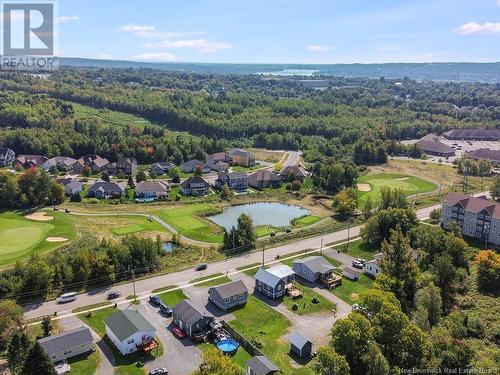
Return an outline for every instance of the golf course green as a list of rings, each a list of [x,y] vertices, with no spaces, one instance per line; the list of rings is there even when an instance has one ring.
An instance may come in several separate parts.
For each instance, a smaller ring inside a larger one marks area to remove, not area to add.
[[[369,197],[375,207],[379,204],[380,196],[380,189],[385,186],[392,188],[401,188],[406,195],[412,195],[421,193],[430,192],[437,189],[437,185],[429,181],[413,176],[401,174],[380,173],[376,174],[370,174],[359,177],[357,181],[358,185],[358,197],[359,207],[364,207],[366,201]]]

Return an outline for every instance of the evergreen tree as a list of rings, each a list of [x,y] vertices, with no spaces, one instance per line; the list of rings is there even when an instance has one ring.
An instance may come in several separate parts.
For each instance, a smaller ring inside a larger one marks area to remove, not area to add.
[[[12,338],[8,348],[8,354],[7,352],[9,367],[12,374],[17,375],[17,374],[21,375],[24,363],[29,351],[30,347],[30,340],[25,332],[16,332]]]
[[[22,371],[22,375],[57,375],[52,362],[39,343],[36,341],[31,347],[26,357]]]
[[[44,317],[41,324],[44,338],[45,337],[50,336],[53,326],[50,317]]]

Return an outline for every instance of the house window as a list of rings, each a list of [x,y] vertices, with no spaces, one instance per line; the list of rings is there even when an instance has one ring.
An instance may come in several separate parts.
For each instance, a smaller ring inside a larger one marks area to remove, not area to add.
[[[131,344],[134,343],[135,340],[133,339],[129,339],[128,341],[127,339],[127,344]]]
[[[239,294],[238,297],[239,301],[240,300],[244,298],[244,295],[243,294]]]
[[[280,291],[281,289],[281,284],[278,284],[277,289],[277,291]]]
[[[229,303],[230,302],[230,298],[225,298],[224,301],[225,303]]]

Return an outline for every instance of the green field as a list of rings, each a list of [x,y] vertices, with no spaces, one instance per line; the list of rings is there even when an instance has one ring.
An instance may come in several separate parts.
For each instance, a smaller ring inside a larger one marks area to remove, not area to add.
[[[292,299],[288,297],[284,297],[283,300],[284,305],[291,311],[299,315],[303,315],[327,311],[332,311],[335,307],[334,303],[333,303],[311,289],[305,286],[296,283],[296,287],[303,292],[303,297],[296,299]],[[313,299],[316,299],[318,303],[312,303]],[[296,305],[295,310],[292,306]]]
[[[362,258],[366,260],[370,260],[373,259],[374,255],[380,252],[380,246],[368,244],[364,243],[360,238],[349,243],[348,248],[345,244],[338,246],[333,246],[334,249],[338,249],[342,252],[344,252],[356,258]]]
[[[223,231],[220,227],[201,217],[201,215],[207,212],[213,211],[213,206],[206,204],[193,204],[162,210],[155,212],[160,218],[172,226],[181,234],[194,240],[212,243],[221,243],[223,238]]]
[[[370,197],[374,206],[378,205],[380,198],[380,188],[385,186],[393,188],[401,188],[406,195],[410,195],[428,192],[438,189],[437,185],[429,181],[413,176],[401,174],[379,173],[377,174],[370,174],[359,177],[357,181],[358,184],[370,184],[371,190],[367,192],[358,191],[358,195],[359,207],[364,207],[366,200]]]
[[[126,222],[126,225],[111,228],[111,232],[116,235],[125,235],[143,232],[162,232],[167,230],[156,221],[150,221],[146,218],[129,216],[131,217],[120,217],[120,219],[114,218],[112,219],[116,222],[118,220],[122,220]]]
[[[308,226],[314,224],[322,219],[321,217],[312,215],[308,215],[310,216],[304,216],[293,221],[293,226],[296,227],[301,227]]]
[[[374,281],[364,274],[362,272],[359,280],[355,281],[349,279],[344,277],[342,280],[342,285],[331,289],[332,293],[346,302],[350,304],[355,303],[358,297],[359,293],[370,288]]]
[[[50,251],[63,245],[68,243],[76,237],[76,231],[73,222],[73,217],[62,212],[51,211],[47,214],[54,217],[54,220],[46,222],[36,221],[28,219],[14,212],[6,212],[0,213],[0,266],[11,264],[15,262],[19,259],[26,258],[32,254]],[[63,237],[69,239],[66,242],[50,243],[46,241],[46,237]]]

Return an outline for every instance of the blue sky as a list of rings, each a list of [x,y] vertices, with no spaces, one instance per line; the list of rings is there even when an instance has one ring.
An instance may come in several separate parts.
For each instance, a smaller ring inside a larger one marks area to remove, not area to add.
[[[141,1],[123,0],[59,0],[59,36],[60,56],[151,61],[225,62],[236,63],[352,63],[454,61],[500,61],[500,0],[311,0],[145,0]]]

